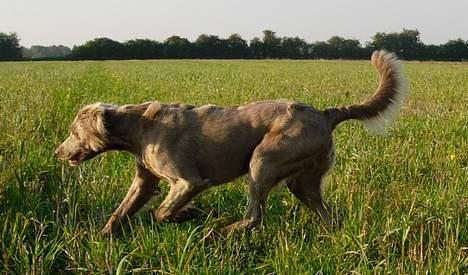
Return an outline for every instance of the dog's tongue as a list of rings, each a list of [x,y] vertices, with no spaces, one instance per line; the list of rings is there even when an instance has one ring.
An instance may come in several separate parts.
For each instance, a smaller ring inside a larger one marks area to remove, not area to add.
[[[69,161],[69,165],[72,166],[78,166],[80,164],[81,160],[81,154],[77,154],[73,156]]]

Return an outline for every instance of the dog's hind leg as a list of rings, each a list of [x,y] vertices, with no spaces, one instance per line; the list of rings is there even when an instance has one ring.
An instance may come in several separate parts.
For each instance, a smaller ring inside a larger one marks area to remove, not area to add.
[[[260,224],[265,214],[266,208],[266,202],[268,194],[274,185],[274,182],[263,182],[255,181],[250,175],[249,184],[249,196],[247,208],[243,219],[227,226],[221,229],[221,234],[226,235],[233,231],[240,230],[247,228],[251,228],[256,226]]]
[[[254,227],[260,224],[266,211],[266,203],[268,195],[271,190],[283,177],[289,173],[290,168],[284,169],[284,165],[280,164],[284,161],[279,157],[283,148],[279,148],[271,146],[271,139],[268,135],[255,150],[250,161],[249,180],[249,198],[247,208],[243,219],[225,227],[220,231],[224,235],[235,230]]]
[[[136,164],[136,173],[132,183],[125,197],[119,206],[112,215],[108,222],[101,231],[102,234],[109,234],[118,232],[122,224],[148,202],[150,198],[154,196],[157,192],[159,179],[139,164]]]
[[[327,171],[307,170],[296,176],[292,178],[287,179],[286,183],[290,191],[301,201],[310,209],[319,215],[327,224],[332,225],[332,217],[331,213],[333,213],[332,208],[327,204],[323,198],[322,193],[322,188],[323,178],[326,172]]]

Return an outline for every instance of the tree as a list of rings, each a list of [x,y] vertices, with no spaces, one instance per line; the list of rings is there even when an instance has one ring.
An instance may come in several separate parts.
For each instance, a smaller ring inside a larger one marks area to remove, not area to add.
[[[226,40],[226,46],[229,54],[228,58],[247,58],[249,53],[248,45],[246,41],[238,34],[232,34]]]
[[[441,46],[437,45],[431,45],[433,44],[427,45],[422,44],[418,52],[418,59],[431,60],[438,60],[442,59],[442,51]]]
[[[309,44],[304,40],[298,37],[278,37],[274,31],[264,29],[262,38],[256,37],[248,43],[240,35],[235,33],[224,39],[216,35],[202,34],[192,43],[188,39],[177,36],[172,36],[166,39],[163,43],[148,39],[134,39],[122,43],[106,38],[99,38],[89,41],[82,45],[74,47],[70,56],[76,59],[130,59],[173,58],[286,58],[299,59],[307,58],[344,59],[368,59],[373,50],[382,49],[396,53],[400,58],[425,60],[429,59],[440,60],[468,60],[468,42],[460,38],[441,45],[426,45],[421,42],[419,30],[404,29],[400,32],[393,32],[389,33],[379,32],[372,37],[372,41],[368,43],[363,47],[359,40],[335,36],[330,37],[327,41],[320,41]],[[20,58],[20,50],[27,58],[45,58],[66,55],[66,47],[58,46],[45,47],[41,46],[34,46],[29,49],[19,47],[16,35],[0,33],[0,44],[2,48],[0,59]],[[14,48],[18,50],[16,55],[7,55],[7,49]]]
[[[320,41],[317,42],[310,45],[310,51],[311,51],[310,55],[311,57],[316,59],[321,58],[331,58],[332,54],[333,55],[332,51],[332,47],[326,42]]]
[[[403,31],[397,36],[399,37],[399,41],[400,55],[405,58],[409,59],[413,59],[418,57],[418,53],[420,49],[422,46],[422,44],[420,40],[420,34],[418,30],[411,30],[403,29]]]
[[[193,57],[193,54],[192,45],[189,40],[185,39],[187,38],[182,38],[178,36],[172,36],[168,38],[167,38],[165,42],[164,43],[164,56],[167,58],[188,58]]]
[[[363,52],[360,42],[356,39],[347,39],[337,36],[332,36],[327,42],[329,46],[329,58],[337,58],[352,59],[363,58],[366,56],[362,56]]]
[[[126,54],[126,58],[137,59],[149,59],[162,58],[164,54],[164,47],[162,43],[153,40],[147,39],[136,39],[130,40],[125,42],[124,45]]]
[[[267,57],[265,56],[264,43],[258,37],[254,37],[250,42],[249,49],[250,47],[250,53],[251,57],[259,59]]]
[[[19,39],[16,33],[12,33],[8,34],[0,32],[0,60],[9,60],[20,59],[22,56],[22,52],[21,48],[19,44]]]
[[[302,58],[306,57],[307,53],[307,43],[302,39],[298,37],[291,38],[289,37],[284,37],[282,40],[281,46],[282,50],[282,57],[290,58],[294,59],[295,58]]]
[[[383,32],[377,32],[372,38],[372,43],[371,41],[370,46],[376,49],[382,49],[393,52],[399,52],[399,40],[398,33],[391,33],[387,34]]]
[[[400,57],[409,59],[413,59],[418,57],[418,53],[422,47],[422,43],[420,41],[420,34],[418,30],[411,30],[403,29],[403,31],[399,33],[394,32],[390,33],[384,33],[380,32],[376,33],[372,39],[373,40],[369,45],[375,49],[384,49],[388,51],[395,52]]]
[[[125,49],[124,45],[119,42],[113,40],[108,38],[97,38],[87,42],[81,46],[75,46],[72,50],[72,55],[74,58],[81,59],[101,60],[110,59],[121,59],[125,58]]]
[[[225,45],[226,45],[225,41],[221,39],[215,35],[210,35],[202,34],[195,40],[195,46],[197,57],[202,58],[222,58],[227,56],[227,51]]]
[[[460,38],[455,40],[450,40],[445,44],[441,45],[441,52],[444,58],[450,60],[468,60],[468,41],[465,42],[465,41]]]
[[[281,38],[277,37],[275,32],[274,32],[270,30],[264,30],[263,33],[263,40],[264,54],[266,58],[277,58],[281,56]]]

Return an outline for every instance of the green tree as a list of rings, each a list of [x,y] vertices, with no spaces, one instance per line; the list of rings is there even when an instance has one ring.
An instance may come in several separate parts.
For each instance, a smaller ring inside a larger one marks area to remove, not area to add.
[[[249,53],[249,50],[247,42],[238,34],[232,34],[226,40],[226,46],[229,54],[228,58],[247,58]]]
[[[153,59],[162,58],[164,54],[164,47],[162,43],[153,40],[147,39],[135,39],[133,40],[129,40],[124,43],[125,51],[126,58],[137,59]]]
[[[227,56],[227,51],[225,45],[227,43],[215,35],[210,35],[202,34],[195,40],[195,46],[197,57],[202,58],[222,58]]]
[[[255,58],[259,59],[267,57],[265,55],[264,43],[263,43],[260,38],[256,37],[254,37],[250,42],[249,49],[250,47],[250,54],[252,58]]]
[[[378,49],[382,49],[393,52],[399,52],[399,40],[398,33],[389,33],[389,34],[382,32],[378,32],[372,37],[372,41],[370,44],[373,48]]]
[[[19,44],[19,39],[16,33],[12,33],[8,34],[0,32],[0,60],[11,60],[20,59],[22,56],[22,52],[21,48]]]
[[[313,59],[326,58],[331,58],[332,54],[333,55],[331,46],[326,42],[322,41],[319,41],[310,45],[310,57],[315,58]]]
[[[460,38],[455,40],[450,40],[446,43],[442,45],[441,46],[441,51],[444,58],[450,60],[468,60],[468,41],[465,41]]]
[[[77,59],[105,60],[106,59],[121,59],[125,58],[125,49],[124,45],[119,42],[113,40],[108,38],[97,38],[87,42],[83,45],[79,46],[75,46],[72,50],[72,56]]]
[[[442,50],[441,46],[437,45],[431,45],[433,44],[427,45],[421,44],[423,45],[419,48],[418,55],[418,59],[429,60],[438,60],[442,59]]]
[[[332,36],[327,42],[329,46],[329,54],[328,58],[337,58],[352,59],[363,58],[363,50],[360,43],[358,39],[347,39],[337,36]]]
[[[275,32],[274,32],[270,30],[264,30],[263,33],[263,40],[264,56],[267,58],[277,58],[281,56],[281,38],[277,37]]]
[[[282,50],[282,57],[290,58],[294,59],[295,58],[302,58],[306,57],[307,53],[307,43],[302,39],[298,37],[290,38],[292,37],[284,37],[282,40],[281,46]]]
[[[164,43],[164,56],[167,58],[188,58],[193,57],[193,52],[192,45],[189,40],[185,38],[181,38],[180,36],[172,36],[168,38],[167,38],[165,42]]]
[[[403,29],[403,31],[399,33],[399,41],[400,55],[405,58],[409,59],[413,59],[418,57],[418,53],[422,46],[422,44],[420,40],[420,32],[417,30],[411,30]]]
[[[375,49],[384,49],[388,51],[395,52],[400,57],[410,59],[417,58],[420,51],[423,46],[420,40],[420,34],[418,30],[413,30],[403,29],[403,31],[399,33],[394,32],[388,33],[379,32],[374,35],[370,44],[371,47]]]

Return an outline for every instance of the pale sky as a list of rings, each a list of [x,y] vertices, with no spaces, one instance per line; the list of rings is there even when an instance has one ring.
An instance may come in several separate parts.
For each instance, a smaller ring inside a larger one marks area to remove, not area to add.
[[[79,0],[72,1],[64,0],[0,0],[0,32],[18,32],[22,46],[63,44],[70,47],[81,44],[96,37],[106,37],[120,41],[138,38],[148,38],[161,41],[172,35],[179,35],[193,41],[202,33],[213,34],[226,37],[233,33],[238,33],[246,40],[262,35],[262,30],[269,29],[275,31],[280,36],[298,36],[310,42],[325,40],[334,35],[358,39],[363,43],[377,32],[399,32],[404,28],[420,30],[423,43],[440,44],[456,38],[468,39],[468,0],[387,0],[383,1],[367,0],[327,0],[323,1],[303,0],[252,0],[248,1],[220,0],[164,0]]]

